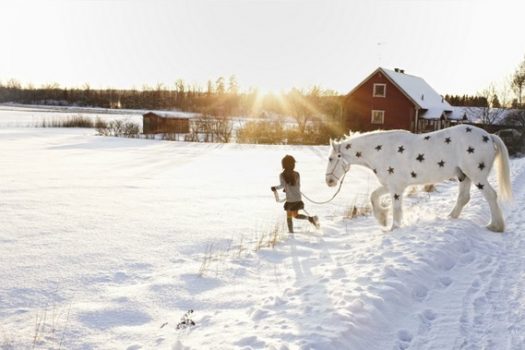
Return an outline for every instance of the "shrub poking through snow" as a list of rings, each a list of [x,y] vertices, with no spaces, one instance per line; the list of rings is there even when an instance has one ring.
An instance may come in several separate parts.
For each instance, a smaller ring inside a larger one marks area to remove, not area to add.
[[[423,192],[430,193],[431,193],[436,191],[436,188],[435,184],[425,184],[423,187]]]
[[[343,217],[346,219],[351,219],[362,216],[367,216],[371,214],[372,213],[372,209],[370,205],[368,204],[362,203],[358,203],[358,202],[357,198],[355,198],[353,203],[351,206],[347,207],[344,213]]]
[[[44,128],[95,128],[95,122],[91,118],[81,115],[74,116],[63,118],[56,118],[49,120],[44,119],[36,126]]]
[[[349,219],[351,219],[362,216],[366,216],[371,215],[372,211],[371,207],[367,205],[363,206],[352,205],[345,211],[344,218]]]
[[[101,124],[97,129],[98,135],[107,136],[120,136],[134,138],[139,136],[140,132],[140,128],[139,124],[125,120],[113,120],[105,124]]]
[[[191,309],[185,313],[181,319],[181,321],[177,324],[176,328],[177,330],[181,329],[185,329],[192,326],[195,326],[195,322],[191,319],[192,316],[194,311]]]
[[[277,244],[284,241],[288,237],[288,233],[285,233],[284,224],[278,221],[274,226],[256,233],[249,239],[246,239],[242,234],[237,244],[235,244],[232,240],[227,248],[218,248],[213,244],[207,245],[205,252],[203,255],[198,275],[202,277],[212,270],[215,266],[215,277],[219,275],[221,269],[225,266],[224,262],[230,259],[237,259],[247,255],[253,252],[257,252],[265,248],[275,248]]]

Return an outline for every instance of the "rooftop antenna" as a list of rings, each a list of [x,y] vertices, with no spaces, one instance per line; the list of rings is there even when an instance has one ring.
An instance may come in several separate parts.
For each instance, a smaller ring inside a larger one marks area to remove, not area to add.
[[[382,64],[382,47],[387,43],[380,41],[382,42],[377,42],[376,44],[378,48],[378,66],[381,66]]]

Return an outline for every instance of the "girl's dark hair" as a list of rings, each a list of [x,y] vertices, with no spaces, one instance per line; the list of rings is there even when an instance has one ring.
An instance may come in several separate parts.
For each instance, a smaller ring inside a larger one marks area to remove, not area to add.
[[[285,155],[287,156],[283,157],[281,162],[284,170],[282,173],[284,179],[286,183],[295,186],[297,178],[296,173],[294,170],[295,166],[295,161],[294,157],[290,155]]]

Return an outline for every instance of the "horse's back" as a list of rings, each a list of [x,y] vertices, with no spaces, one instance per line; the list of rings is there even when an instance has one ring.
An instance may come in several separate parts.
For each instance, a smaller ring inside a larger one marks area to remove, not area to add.
[[[399,175],[405,178],[407,184],[439,182],[458,175],[464,172],[473,176],[486,176],[493,162],[496,154],[491,135],[481,128],[468,125],[460,125],[422,134],[404,133],[392,133],[393,138],[392,153],[383,160],[390,164],[396,159],[401,171]],[[387,176],[392,181],[404,182],[402,180]]]

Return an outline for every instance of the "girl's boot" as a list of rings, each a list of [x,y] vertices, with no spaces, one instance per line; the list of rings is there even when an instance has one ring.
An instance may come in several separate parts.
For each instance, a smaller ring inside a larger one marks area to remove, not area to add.
[[[318,230],[320,227],[320,225],[319,220],[317,216],[309,216],[308,219],[309,222],[312,223]]]
[[[287,221],[288,231],[290,233],[294,233],[293,230],[293,218],[291,217],[287,217]]]

